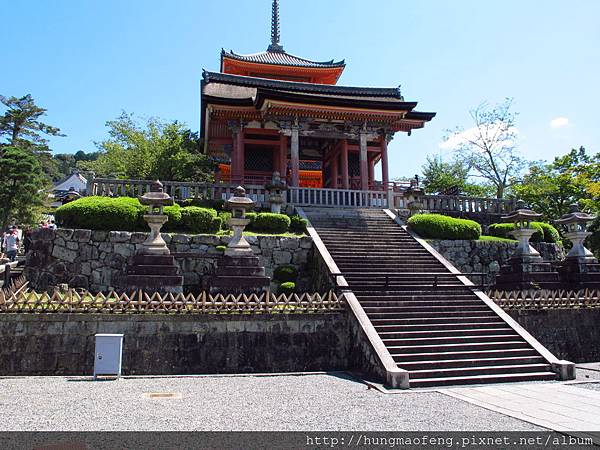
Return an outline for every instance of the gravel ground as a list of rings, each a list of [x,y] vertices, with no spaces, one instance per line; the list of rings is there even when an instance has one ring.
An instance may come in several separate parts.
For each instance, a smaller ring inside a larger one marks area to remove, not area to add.
[[[544,429],[435,392],[409,392],[389,396],[340,374],[325,375],[246,377],[140,378],[124,378],[120,380],[92,382],[89,378],[37,377],[0,379],[0,417],[11,419],[0,421],[0,431],[45,430],[75,431],[94,430],[144,431],[153,430],[191,431],[210,430],[219,431],[242,430],[270,431],[307,430],[335,431],[352,430],[377,431],[381,430],[416,431],[441,430],[468,431],[537,431]],[[144,393],[177,393],[179,398],[150,399]]]
[[[589,383],[584,383],[572,385],[573,387],[586,389],[600,391],[600,383],[596,382],[593,382]]]

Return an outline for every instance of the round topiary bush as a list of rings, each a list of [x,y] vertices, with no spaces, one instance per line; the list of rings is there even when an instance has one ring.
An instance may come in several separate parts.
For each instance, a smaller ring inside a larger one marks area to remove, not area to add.
[[[490,225],[488,231],[489,235],[504,238],[511,239],[515,239],[511,232],[515,230],[515,225],[512,223],[498,223]],[[536,231],[532,236],[530,240],[532,242],[544,242],[544,230],[541,225],[537,222],[530,222],[531,228],[535,229]]]
[[[459,240],[477,240],[481,235],[481,227],[476,221],[455,218],[437,214],[419,214],[411,217],[408,221],[408,227],[423,238],[436,239]]]
[[[259,232],[278,234],[287,232],[289,228],[291,220],[287,215],[271,213],[259,213],[251,224],[251,230]]]
[[[298,272],[294,266],[288,265],[283,265],[278,267],[274,271],[274,280],[275,280],[281,283],[288,282],[295,282],[298,277]]]
[[[283,282],[285,283],[281,283],[278,287],[278,294],[284,294],[286,295],[294,293],[296,289],[296,284],[293,282]]]
[[[177,204],[163,208],[163,212],[168,216],[168,222],[163,226],[163,230],[167,231],[171,231],[178,230],[182,228],[182,208]],[[143,217],[142,213],[139,220],[141,228],[147,229],[148,227]]]
[[[543,238],[544,242],[551,243],[556,243],[560,242],[561,238],[560,234],[556,228],[552,225],[548,223],[542,222],[535,222],[533,223],[540,225],[543,231]]]
[[[304,219],[297,215],[295,215],[290,217],[290,223],[289,230],[294,233],[298,233],[298,234],[307,232],[308,220]]]
[[[215,249],[220,252],[225,252],[225,251],[227,247],[222,245],[218,245],[220,246],[216,246]]]
[[[94,196],[92,197],[85,197],[66,204],[60,207],[56,210],[55,217],[58,224],[63,227],[102,230],[135,231],[139,226],[139,217],[147,212],[147,208],[140,204],[138,200],[134,198],[124,197],[115,198]]]
[[[220,229],[221,223],[220,219],[217,216],[217,212],[213,209],[202,208],[193,206],[181,208],[181,221],[185,230],[195,233],[212,233],[216,232]]]
[[[221,229],[224,230],[229,230],[228,221],[231,217],[231,213],[226,211],[220,211],[219,213],[218,211],[218,216],[221,220]]]

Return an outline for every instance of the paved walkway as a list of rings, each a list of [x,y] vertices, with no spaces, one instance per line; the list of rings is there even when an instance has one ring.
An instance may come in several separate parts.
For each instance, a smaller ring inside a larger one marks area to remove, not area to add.
[[[582,432],[599,431],[593,436],[595,443],[600,444],[600,390],[595,390],[599,384],[567,384],[550,382],[552,383],[507,384],[445,389],[441,392],[454,398],[515,418],[529,422],[542,427],[579,436]]]

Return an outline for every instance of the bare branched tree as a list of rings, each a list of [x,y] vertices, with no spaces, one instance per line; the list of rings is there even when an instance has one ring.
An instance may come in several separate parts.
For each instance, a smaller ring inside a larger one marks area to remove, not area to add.
[[[528,164],[520,155],[517,149],[518,132],[515,126],[515,121],[517,114],[511,111],[512,99],[507,98],[504,103],[499,104],[492,108],[485,102],[469,112],[475,126],[469,130],[457,129],[450,133],[446,138],[449,147],[454,148],[457,154],[457,158],[461,160],[471,168],[474,177],[482,178],[494,186],[497,198],[503,198],[506,194],[507,189],[518,181],[521,174]]]

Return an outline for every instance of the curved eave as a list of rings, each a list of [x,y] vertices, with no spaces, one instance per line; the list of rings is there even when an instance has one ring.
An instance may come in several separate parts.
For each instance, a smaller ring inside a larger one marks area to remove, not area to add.
[[[278,52],[270,51],[248,55],[244,55],[238,54],[232,51],[227,52],[226,50],[222,49],[221,54],[221,72],[223,68],[223,60],[226,58],[245,63],[257,64],[267,66],[297,67],[313,69],[326,69],[345,68],[345,60],[337,61],[332,60],[328,61],[313,61],[283,52]],[[258,61],[250,58],[265,56],[271,54],[279,54],[284,55],[288,58],[299,61],[295,64],[293,63],[282,63],[275,60],[271,61]]]
[[[410,111],[405,117],[406,120],[425,121],[429,121],[433,119],[436,115],[436,113],[432,112],[428,112]]]
[[[410,111],[418,104],[415,102],[388,102],[358,99],[357,100],[324,96],[315,96],[292,93],[285,93],[272,90],[258,89],[255,104],[258,109],[262,109],[265,101],[269,100],[286,101],[303,104],[358,108],[367,110],[370,109],[392,111]]]

